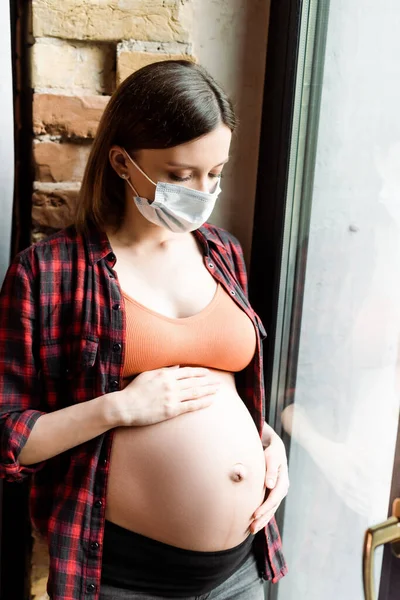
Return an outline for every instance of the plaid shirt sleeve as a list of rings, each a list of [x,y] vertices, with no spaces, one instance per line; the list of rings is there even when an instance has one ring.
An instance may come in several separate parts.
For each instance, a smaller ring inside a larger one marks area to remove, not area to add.
[[[18,460],[19,454],[26,443],[31,431],[37,420],[44,413],[39,410],[40,401],[39,382],[34,357],[35,303],[32,290],[32,275],[30,269],[25,265],[22,257],[18,255],[9,268],[0,293],[0,477],[10,481],[19,481],[31,473],[37,471],[44,463],[23,467]]]

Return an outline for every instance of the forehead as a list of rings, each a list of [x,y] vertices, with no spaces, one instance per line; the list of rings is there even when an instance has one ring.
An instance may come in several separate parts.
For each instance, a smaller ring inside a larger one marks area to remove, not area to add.
[[[226,125],[220,125],[211,132],[189,142],[165,149],[153,150],[142,150],[137,154],[146,162],[150,160],[159,163],[177,163],[191,165],[200,168],[204,167],[209,168],[225,161],[228,157],[232,133]]]

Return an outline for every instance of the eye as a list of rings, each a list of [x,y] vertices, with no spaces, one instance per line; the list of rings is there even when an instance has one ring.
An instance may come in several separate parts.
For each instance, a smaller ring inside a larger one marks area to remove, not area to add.
[[[185,177],[181,177],[174,173],[169,173],[169,178],[174,181],[179,182],[184,182],[188,181],[192,179],[192,175],[189,175]],[[209,177],[214,179],[217,178],[222,178],[222,173],[217,174],[213,173],[209,173]]]
[[[191,178],[191,176],[190,175],[186,177],[180,177],[177,175],[173,173],[170,173],[169,175],[170,179],[174,181],[181,182],[189,181]]]

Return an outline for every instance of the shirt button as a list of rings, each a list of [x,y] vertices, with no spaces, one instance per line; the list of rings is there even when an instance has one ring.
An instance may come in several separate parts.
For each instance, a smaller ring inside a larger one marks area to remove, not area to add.
[[[121,304],[117,303],[112,306],[113,310],[118,310],[120,309],[120,305]]]
[[[118,380],[112,380],[109,385],[110,390],[113,391],[117,391],[119,387],[119,383]]]
[[[113,346],[113,350],[114,352],[118,352],[121,351],[122,345],[119,343],[114,343]]]
[[[102,462],[103,466],[106,466],[108,461],[105,457]]]
[[[89,593],[91,593],[95,592],[96,588],[97,587],[93,584],[88,584],[90,585],[87,585],[86,591]]]
[[[110,262],[114,262],[116,259],[116,257],[114,253],[109,253],[108,257],[107,255],[107,260]]]
[[[234,296],[236,295],[236,292],[233,290],[231,290],[230,293],[233,297]]]
[[[101,500],[97,500],[96,502],[95,500],[94,507],[97,508],[101,508],[103,504]]]
[[[214,268],[214,267],[213,263],[210,263],[208,264],[209,268]]]
[[[95,542],[92,542],[90,545],[90,547],[91,551],[95,551],[99,549],[99,543]]]

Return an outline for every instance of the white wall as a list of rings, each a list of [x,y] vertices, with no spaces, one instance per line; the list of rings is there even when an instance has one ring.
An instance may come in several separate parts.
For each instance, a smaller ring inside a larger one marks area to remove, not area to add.
[[[13,121],[13,96],[11,62],[10,24],[9,3],[4,1],[0,3],[0,133],[0,253],[0,286],[3,279],[10,257],[11,227],[13,195],[14,160]]]
[[[189,4],[193,17],[191,41],[193,41],[194,51],[200,62],[216,79],[232,98],[240,121],[240,125],[232,145],[231,160],[225,168],[221,186],[223,190],[211,220],[217,225],[224,227],[233,233],[241,240],[247,260],[250,253],[254,207],[263,88],[269,15],[269,0],[193,0]]]

